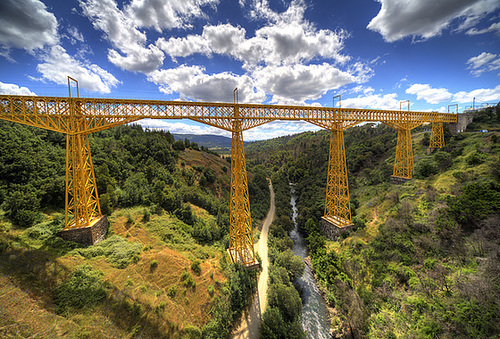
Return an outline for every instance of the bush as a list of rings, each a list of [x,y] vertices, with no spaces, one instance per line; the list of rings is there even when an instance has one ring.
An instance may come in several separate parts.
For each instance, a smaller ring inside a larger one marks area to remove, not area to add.
[[[40,201],[34,192],[28,191],[22,192],[18,191],[14,191],[5,199],[4,204],[4,208],[7,212],[6,215],[15,225],[23,227],[29,227],[35,224],[40,218],[40,214],[37,210],[40,205]]]
[[[142,221],[145,222],[149,222],[150,220],[151,215],[148,209],[144,209]]]
[[[438,167],[435,161],[431,158],[423,158],[418,164],[416,169],[416,173],[420,176],[425,178],[431,175],[439,173],[438,172]]]
[[[114,235],[109,238],[95,245],[85,248],[75,249],[73,254],[78,254],[88,259],[103,255],[107,257],[112,266],[119,268],[125,268],[132,262],[138,262],[142,249],[142,244],[128,241],[124,238],[117,235]]]
[[[477,151],[476,151],[465,158],[468,165],[474,166],[475,165],[479,165],[483,163],[484,161],[484,156],[480,153]]]
[[[38,224],[33,226],[29,228],[24,231],[24,235],[31,239],[43,241],[53,236],[63,228],[62,222],[59,220],[54,220],[52,221]]]
[[[200,262],[199,260],[196,260],[191,263],[191,269],[197,276],[201,275],[201,271]]]
[[[269,306],[278,308],[285,322],[292,322],[299,318],[301,314],[302,310],[302,302],[300,297],[296,289],[292,286],[288,286],[280,284],[275,285],[271,285],[268,293]]]
[[[109,288],[110,288],[109,283],[103,282],[101,279],[104,273],[92,269],[92,266],[87,265],[77,267],[68,279],[55,289],[53,299],[56,306],[56,314],[67,313],[71,308],[82,309],[90,309],[107,297]]]
[[[174,298],[176,296],[177,290],[177,286],[175,285],[173,286],[172,286],[168,289],[167,294],[170,298]]]
[[[448,211],[455,219],[459,223],[464,227],[469,229],[477,226],[478,222],[484,219],[491,214],[498,213],[500,210],[500,189],[494,183],[481,183],[475,182],[466,185],[461,190],[461,194],[456,197],[448,197],[446,201],[448,205]]]
[[[197,327],[192,325],[187,325],[184,329],[184,333],[187,335],[182,337],[184,338],[193,339],[200,339],[202,338],[202,334],[201,330]]]

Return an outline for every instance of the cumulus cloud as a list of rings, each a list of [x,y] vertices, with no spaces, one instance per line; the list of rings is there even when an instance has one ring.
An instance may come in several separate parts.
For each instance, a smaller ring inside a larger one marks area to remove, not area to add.
[[[419,37],[426,39],[439,35],[442,31],[450,26],[453,20],[458,19],[462,21],[457,30],[464,30],[477,24],[486,14],[494,12],[500,5],[497,0],[442,0],[438,1],[432,0],[377,0],[382,4],[381,9],[377,15],[370,22],[366,28],[380,33],[386,41],[393,42],[408,36]]]
[[[472,102],[474,96],[478,100],[495,104],[500,101],[500,84],[494,88],[487,89],[483,88],[474,90],[469,92],[462,91],[457,93],[453,95],[453,101],[460,103]]]
[[[7,83],[0,82],[0,94],[5,95],[19,95],[36,96],[36,94],[28,89],[27,87],[21,87],[15,84]]]
[[[20,48],[30,51],[57,44],[59,40],[57,33],[57,21],[55,16],[47,10],[47,8],[40,0],[2,0],[0,3],[0,43],[5,49],[14,48]]]
[[[266,21],[263,26],[257,29],[252,37],[248,37],[244,28],[230,24],[207,25],[200,34],[180,38],[158,39],[156,45],[175,61],[196,54],[201,54],[209,57],[215,54],[227,56],[242,62],[243,69],[247,72],[245,76],[238,76],[239,79],[248,79],[247,83],[252,82],[252,95],[244,97],[265,100],[264,92],[272,94],[272,103],[304,104],[305,101],[318,99],[328,91],[352,82],[365,83],[373,74],[372,69],[365,64],[358,62],[347,66],[345,70],[338,69],[349,61],[350,57],[342,53],[344,41],[349,35],[344,31],[318,30],[304,18],[305,4],[301,1],[293,1],[284,12],[278,13],[270,9],[267,0],[256,0],[251,3],[251,16],[256,19],[262,19]],[[227,82],[235,83],[234,75],[226,74],[218,76],[211,75],[210,80],[222,78]],[[317,59],[331,59],[333,64],[308,64]],[[181,86],[169,85],[167,89],[163,84],[160,90],[169,92]],[[173,72],[163,71],[157,74],[171,74],[186,70],[186,67],[180,67]],[[221,98],[229,94],[217,93]],[[174,83],[182,83],[181,78]],[[224,87],[224,93],[229,92]],[[188,82],[189,77],[183,81]],[[244,6],[245,2],[239,4]]]
[[[154,83],[159,85],[161,91],[167,94],[178,92],[182,98],[189,98],[202,101],[233,102],[233,89],[239,87],[239,102],[261,102],[265,100],[265,93],[260,89],[256,87],[253,79],[247,75],[237,75],[229,72],[225,72],[213,74],[206,74],[203,66],[188,66],[182,65],[176,68],[155,71],[151,73],[148,79]]]
[[[355,108],[365,108],[380,109],[395,110],[399,110],[400,106],[399,101],[396,93],[392,93],[383,95],[379,94],[375,94],[363,96],[359,96],[356,98],[350,98],[342,100],[342,107]]]
[[[126,7],[126,11],[134,20],[138,27],[154,27],[158,32],[162,32],[162,29],[168,29],[179,28],[183,29],[192,27],[189,23],[193,18],[200,18],[206,16],[201,7],[209,6],[214,7],[218,4],[220,0],[136,0],[132,0],[130,4]]]
[[[467,65],[468,63],[471,70],[471,74],[475,76],[479,76],[483,73],[500,69],[500,55],[484,52],[479,55],[471,58],[468,60]]]
[[[428,84],[414,84],[407,89],[406,88],[406,93],[411,94],[417,95],[417,101],[422,99],[431,104],[435,104],[446,101],[449,101],[453,96],[447,89],[443,88],[433,88]]]
[[[282,66],[269,66],[256,69],[252,74],[259,85],[267,92],[273,95],[271,102],[293,104],[303,104],[307,100],[314,100],[319,98],[329,90],[336,89],[346,84],[354,82],[356,79],[353,75],[338,69],[327,63],[317,65],[302,65],[302,64]]]
[[[109,50],[108,57],[110,62],[127,71],[140,72],[147,74],[157,69],[163,64],[164,54],[155,44],[149,42],[146,33],[140,29],[147,28],[153,28],[160,32],[164,29],[184,29],[192,27],[189,22],[195,18],[206,17],[202,9],[207,6],[215,7],[221,0],[133,0],[128,4],[124,6],[123,10],[119,9],[115,0],[79,0],[84,15],[89,18],[95,28],[104,32],[106,38],[114,48]],[[181,51],[176,52],[184,56]],[[177,48],[182,50],[182,45]]]
[[[234,26],[230,24],[222,24],[215,26],[205,26],[201,35],[189,35],[183,38],[171,38],[167,40],[160,38],[157,42],[157,46],[174,59],[178,57],[185,57],[197,53],[206,55],[217,54],[227,55],[243,62],[243,66],[248,69],[260,64],[273,65],[290,64],[307,62],[317,57],[328,58],[343,64],[350,58],[340,53],[343,48],[344,40],[348,35],[343,31],[334,32],[330,30],[317,30],[298,22],[267,25],[257,30],[254,37],[246,39],[246,32],[244,28]]]
[[[42,79],[54,82],[63,85],[67,84],[67,76],[70,76],[78,80],[80,87],[93,92],[109,93],[112,88],[117,86],[120,82],[111,74],[105,70],[94,64],[86,63],[77,60],[68,54],[64,48],[60,46],[55,46],[51,48],[50,52],[43,56],[43,62],[37,66],[37,70],[42,74]]]
[[[95,28],[104,32],[105,36],[118,51],[113,49],[109,50],[108,55],[108,60],[121,68],[128,71],[148,73],[158,68],[163,63],[164,53],[151,43],[146,48],[147,38],[145,33],[140,31],[136,26],[134,18],[119,10],[114,0],[79,0],[84,15],[89,18]]]

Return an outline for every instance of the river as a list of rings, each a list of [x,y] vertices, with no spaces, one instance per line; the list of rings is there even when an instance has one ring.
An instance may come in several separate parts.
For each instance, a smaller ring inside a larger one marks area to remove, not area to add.
[[[323,299],[317,286],[315,278],[309,266],[306,265],[303,275],[298,279],[298,283],[302,289],[303,293],[302,297],[303,301],[302,316],[301,322],[307,338],[330,339],[329,328],[328,314],[324,299]],[[293,253],[303,258],[307,257],[307,249],[305,240],[298,230],[298,226],[296,220],[298,214],[296,206],[296,199],[294,185],[291,183],[291,202],[293,213],[292,218],[295,226],[290,235],[294,242]]]

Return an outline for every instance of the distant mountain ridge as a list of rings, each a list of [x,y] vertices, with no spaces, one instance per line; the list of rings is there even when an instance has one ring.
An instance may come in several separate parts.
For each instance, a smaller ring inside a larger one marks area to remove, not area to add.
[[[199,146],[203,146],[212,149],[224,149],[231,148],[232,139],[228,137],[216,135],[206,135],[184,134],[176,134],[172,133],[172,134],[176,140],[183,140],[188,139],[189,141],[197,143]]]

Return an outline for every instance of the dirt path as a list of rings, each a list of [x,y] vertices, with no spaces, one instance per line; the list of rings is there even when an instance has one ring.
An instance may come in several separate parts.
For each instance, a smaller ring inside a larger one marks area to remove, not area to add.
[[[266,306],[267,300],[268,276],[269,263],[268,254],[268,248],[267,244],[269,227],[275,216],[275,196],[271,181],[269,179],[270,197],[270,209],[263,223],[263,225],[259,240],[255,245],[255,249],[262,260],[262,270],[259,277],[257,293],[253,295],[250,308],[244,311],[238,328],[233,331],[231,338],[238,339],[253,339],[259,338],[259,326]]]

